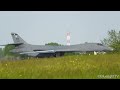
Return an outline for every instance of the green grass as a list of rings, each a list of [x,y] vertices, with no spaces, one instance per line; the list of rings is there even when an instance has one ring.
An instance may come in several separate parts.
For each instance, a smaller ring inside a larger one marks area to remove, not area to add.
[[[95,55],[97,56],[91,55],[79,55],[67,56],[55,58],[41,58],[37,59],[21,60],[14,60],[9,61],[5,60],[4,61],[0,61],[0,79],[99,79],[103,78],[102,79],[106,78],[110,79],[111,78],[116,79],[120,79],[120,55],[118,54],[108,54],[104,55]],[[111,75],[117,75],[117,77],[113,76]],[[108,76],[110,77],[107,77]]]

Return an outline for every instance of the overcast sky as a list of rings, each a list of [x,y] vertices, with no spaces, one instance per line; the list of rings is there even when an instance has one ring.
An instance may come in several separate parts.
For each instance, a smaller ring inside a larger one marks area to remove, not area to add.
[[[11,32],[13,32],[17,33],[27,42],[31,44],[44,45],[45,43],[54,42],[55,42],[66,45],[66,36],[67,32],[70,32],[71,40],[71,45],[76,44],[78,44],[86,42],[101,42],[99,41],[108,36],[107,35],[108,30],[115,29],[118,31],[120,30],[120,11],[0,11],[0,44],[4,44],[13,43],[12,37],[11,36]]]

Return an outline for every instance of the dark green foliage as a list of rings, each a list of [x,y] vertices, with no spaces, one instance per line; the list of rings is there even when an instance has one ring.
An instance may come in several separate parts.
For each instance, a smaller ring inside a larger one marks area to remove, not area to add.
[[[3,51],[1,47],[0,49],[0,58],[4,57],[3,56]]]
[[[15,48],[15,46],[13,45],[6,45],[2,52],[3,52],[3,58],[10,60],[9,59],[15,60],[14,59],[22,58],[23,56],[20,55],[16,53],[16,54],[9,51]]]
[[[102,43],[113,48],[114,50],[114,52],[120,52],[120,31],[118,32],[114,31],[116,30],[110,30],[112,31],[108,31],[108,37],[103,39],[103,41],[101,41]]]
[[[8,52],[16,47],[12,45],[6,45],[4,49],[3,49],[5,57],[6,56],[13,56],[14,54],[10,52]]]
[[[61,46],[62,45],[55,42],[51,42],[44,45],[48,45],[57,46]]]

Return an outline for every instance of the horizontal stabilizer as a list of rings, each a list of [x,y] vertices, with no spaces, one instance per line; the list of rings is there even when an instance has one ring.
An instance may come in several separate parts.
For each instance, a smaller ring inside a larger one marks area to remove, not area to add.
[[[18,46],[24,43],[14,43],[12,44],[6,44],[9,45],[13,45]]]
[[[1,46],[11,45],[18,46],[24,43],[12,43],[12,44],[0,45]]]

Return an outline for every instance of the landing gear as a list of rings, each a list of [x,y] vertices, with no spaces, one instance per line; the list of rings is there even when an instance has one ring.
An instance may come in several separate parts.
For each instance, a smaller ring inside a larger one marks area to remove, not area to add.
[[[59,57],[64,55],[64,53],[60,52],[62,53],[55,53],[54,57],[55,55],[55,57]]]

